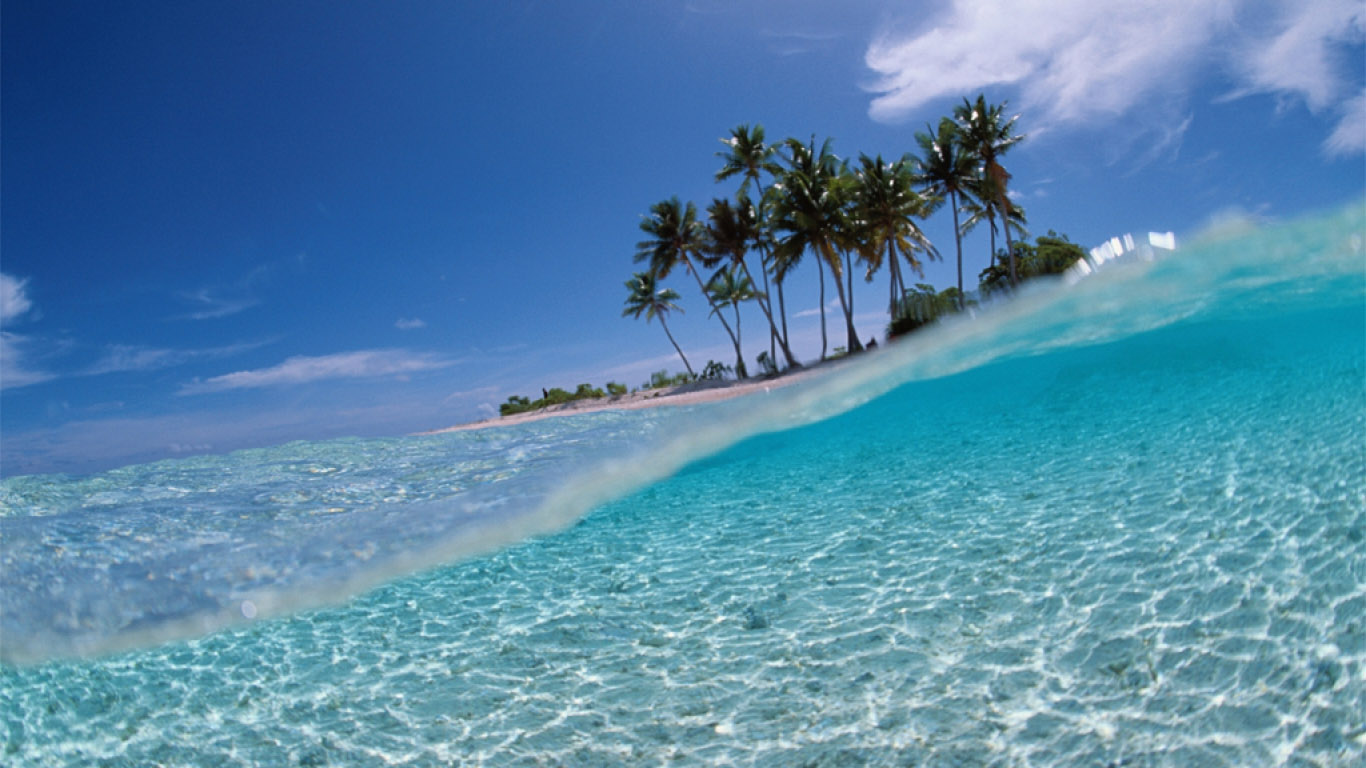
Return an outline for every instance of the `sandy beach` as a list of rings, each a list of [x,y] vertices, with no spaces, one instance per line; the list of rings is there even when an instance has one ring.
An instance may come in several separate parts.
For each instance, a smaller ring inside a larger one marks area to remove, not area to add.
[[[758,392],[781,388],[809,378],[826,367],[823,363],[775,377],[717,381],[700,381],[682,385],[633,392],[626,395],[578,400],[529,412],[491,418],[418,433],[431,434],[475,430],[513,425],[550,418],[612,410],[632,410],[657,407],[690,405],[724,400]]]

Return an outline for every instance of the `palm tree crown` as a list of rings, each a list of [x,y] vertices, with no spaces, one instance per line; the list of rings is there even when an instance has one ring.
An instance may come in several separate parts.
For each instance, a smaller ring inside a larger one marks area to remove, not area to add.
[[[698,219],[695,205],[690,202],[684,206],[676,196],[651,206],[651,214],[641,222],[640,229],[651,238],[637,243],[636,262],[648,262],[650,271],[662,280],[680,263],[695,279],[698,287],[715,313],[716,306],[702,280],[697,267],[693,262],[694,257],[706,263],[712,260],[706,249],[706,228]],[[737,375],[744,377],[744,369],[738,337],[723,314],[716,314],[733,344],[737,358]]]
[[[831,142],[827,139],[817,151],[813,139],[810,146],[790,138],[786,143],[789,168],[783,173],[774,202],[773,228],[787,234],[778,243],[775,252],[775,267],[781,279],[800,259],[802,253],[809,251],[817,256],[818,264],[828,265],[832,271],[846,322],[848,351],[853,352],[863,349],[853,325],[852,316],[842,280],[845,271],[840,254],[850,244],[847,208],[852,192],[852,177],[830,149]],[[824,277],[821,273],[821,302],[823,311]]]
[[[757,190],[760,186],[759,177],[764,172],[776,177],[782,171],[781,166],[772,159],[775,147],[766,144],[763,126],[758,123],[752,127],[743,124],[731,130],[731,136],[720,140],[728,149],[716,154],[723,159],[723,167],[717,172],[715,177],[718,182],[736,175],[744,175],[740,190],[741,194],[745,194],[751,181],[755,184]]]
[[[677,265],[683,264],[687,270],[692,271],[691,257],[702,252],[704,242],[704,227],[698,220],[695,204],[688,202],[685,207],[676,197],[651,205],[650,215],[642,220],[639,228],[651,238],[637,243],[635,261],[648,263],[649,271],[659,279],[665,279]]]
[[[975,175],[974,158],[962,150],[958,135],[958,125],[951,118],[943,117],[940,122],[937,130],[932,132],[928,125],[926,132],[917,132],[916,139],[923,155],[917,160],[917,177],[929,194],[948,197],[953,216],[957,256],[958,291],[961,297],[963,289],[961,231],[959,223],[959,196],[966,194],[968,186]]]
[[[660,289],[657,284],[657,278],[651,271],[634,273],[632,278],[624,283],[629,291],[622,317],[632,316],[638,319],[643,313],[648,321],[658,317],[667,337],[684,363],[686,369],[690,375],[695,375],[686,357],[668,329],[666,319],[667,313],[674,310],[684,312],[676,303],[680,298],[679,294],[671,289]]]
[[[1023,139],[1023,135],[1014,133],[1015,116],[1006,121],[1003,117],[1005,104],[988,105],[980,93],[975,102],[965,101],[954,110],[954,118],[958,128],[958,143],[980,163],[979,175],[988,183],[990,192],[994,195],[992,202],[1004,222],[1012,285],[1017,282],[1015,263],[1009,223],[1012,218],[1012,205],[1008,196],[1008,182],[1012,176],[999,164],[999,158]]]
[[[923,277],[923,267],[915,253],[924,251],[931,260],[939,258],[938,252],[913,220],[927,216],[934,203],[916,190],[912,158],[904,157],[893,163],[885,163],[880,155],[875,158],[860,155],[860,168],[854,173],[858,183],[854,190],[854,228],[859,236],[856,240],[861,258],[868,267],[868,280],[886,262],[889,272],[889,313],[895,315],[896,302],[907,291],[900,269],[899,257],[904,259],[917,275]]]

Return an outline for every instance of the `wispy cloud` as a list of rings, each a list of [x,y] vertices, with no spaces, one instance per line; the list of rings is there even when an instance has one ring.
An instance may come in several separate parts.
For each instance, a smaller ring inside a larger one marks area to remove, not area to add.
[[[448,367],[456,362],[424,353],[416,353],[399,349],[359,351],[320,356],[295,356],[273,367],[231,373],[203,380],[196,380],[183,386],[179,393],[183,395],[200,394],[230,390],[295,385],[330,379],[365,378],[408,374]]]
[[[260,300],[244,296],[225,296],[216,294],[207,289],[202,289],[198,291],[179,294],[181,298],[197,308],[181,317],[196,320],[201,320],[219,318],[236,314],[257,305]]]
[[[133,345],[112,345],[107,347],[103,356],[82,373],[86,375],[97,375],[118,372],[159,370],[184,364],[197,360],[227,357],[261,347],[270,342],[252,342],[220,347],[195,350],[157,348]]]
[[[1335,129],[1325,143],[1324,148],[1328,154],[1334,156],[1360,154],[1366,151],[1366,89],[1363,92],[1343,103],[1339,110],[1341,117]]]
[[[24,349],[28,341],[27,337],[0,330],[0,389],[10,389],[35,384],[55,378],[54,374],[32,368]]]
[[[395,323],[395,327],[400,330],[408,330],[419,329],[425,327],[427,323],[419,318],[400,318]]]
[[[820,306],[798,311],[789,316],[794,319],[818,316],[821,314]],[[825,306],[827,314],[834,312],[841,312],[838,298],[828,300]]]
[[[994,85],[1018,89],[1018,106],[1028,111],[1042,128],[1124,118],[1180,127],[1191,86],[1213,66],[1234,79],[1234,96],[1259,92],[1302,101],[1313,113],[1335,113],[1340,121],[1324,148],[1331,152],[1360,151],[1362,141],[1354,119],[1359,86],[1338,62],[1344,48],[1366,39],[1366,8],[1357,0],[1327,0],[1316,2],[1237,0],[1215,3],[1193,3],[1186,0],[1137,0],[1099,3],[1092,0],[1021,0],[1004,13],[994,0],[954,0],[945,13],[914,33],[890,33],[872,42],[864,62],[882,77],[870,89],[878,93],[869,110],[875,120],[899,121],[933,100],[960,97]],[[1169,143],[1180,139],[1169,130],[1153,138]]]
[[[801,55],[821,50],[828,50],[842,37],[842,33],[827,31],[779,30],[767,29],[761,32],[761,36],[769,41],[767,45],[770,51],[781,56]]]
[[[261,265],[253,269],[239,280],[226,285],[202,288],[198,290],[181,292],[179,298],[194,308],[189,313],[179,316],[183,319],[201,320],[221,318],[239,313],[259,304],[260,300],[254,294],[254,288],[268,277],[273,268],[269,265]]]
[[[53,374],[33,368],[26,348],[31,341],[28,337],[0,330],[0,389],[8,389],[35,384],[55,378]],[[27,294],[27,281],[0,272],[0,324],[12,323],[33,309],[33,304]]]
[[[28,312],[33,306],[26,292],[27,280],[19,279],[0,272],[0,323],[8,323]]]

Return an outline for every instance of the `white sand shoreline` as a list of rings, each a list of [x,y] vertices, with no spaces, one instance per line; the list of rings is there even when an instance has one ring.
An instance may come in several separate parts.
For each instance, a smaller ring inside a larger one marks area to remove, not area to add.
[[[702,381],[656,389],[638,391],[619,396],[577,400],[528,412],[485,419],[418,433],[427,435],[501,427],[566,416],[617,410],[631,410],[670,406],[679,406],[713,402],[788,386],[808,378],[825,366],[819,364],[774,377],[719,381]]]

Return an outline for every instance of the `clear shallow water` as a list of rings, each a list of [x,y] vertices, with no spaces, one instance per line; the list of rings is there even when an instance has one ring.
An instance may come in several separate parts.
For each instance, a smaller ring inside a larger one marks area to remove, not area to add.
[[[684,412],[668,409],[541,422],[514,429],[397,440],[308,444],[136,468],[85,479],[19,478],[3,483],[4,650],[13,663],[0,669],[6,759],[20,764],[509,765],[1349,765],[1366,757],[1366,275],[1359,207],[1345,215],[1188,248],[1169,261],[1114,271],[941,332],[795,392]],[[557,532],[384,583],[343,606],[289,612],[446,556],[568,525]],[[89,660],[19,658],[25,637],[61,656],[218,627],[233,619],[240,627]],[[246,622],[244,600],[279,618]],[[636,458],[598,469],[603,453]]]

